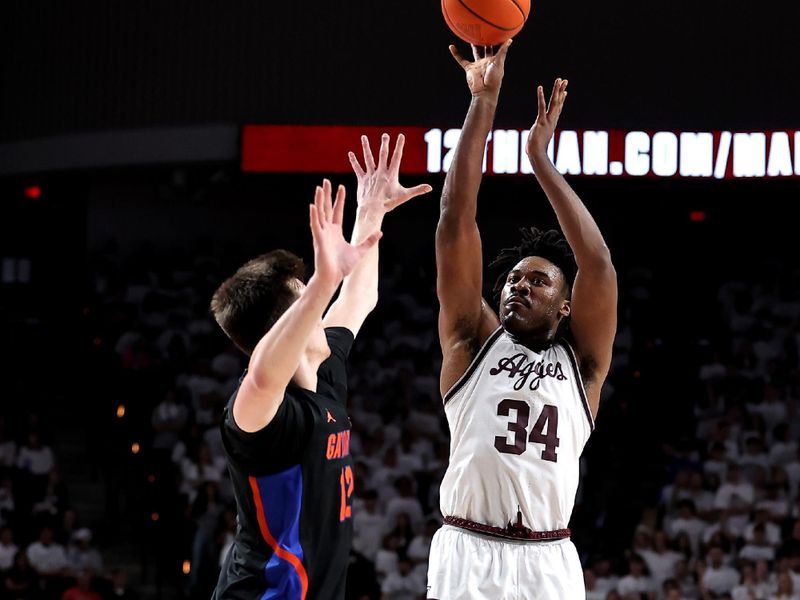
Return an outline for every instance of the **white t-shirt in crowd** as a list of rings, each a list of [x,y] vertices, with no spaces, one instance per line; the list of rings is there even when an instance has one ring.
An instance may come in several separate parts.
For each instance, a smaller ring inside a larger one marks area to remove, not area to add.
[[[45,475],[51,471],[55,465],[53,452],[49,446],[43,446],[38,449],[32,449],[24,446],[20,449],[17,461],[17,467],[34,475]]]
[[[743,546],[739,552],[739,557],[742,559],[749,560],[755,562],[759,560],[773,561],[775,558],[775,551],[773,547],[769,546],[761,546],[749,543]]]
[[[764,523],[765,529],[766,539],[768,543],[774,546],[777,546],[781,544],[781,530],[779,526],[771,522]],[[751,523],[744,529],[743,536],[746,542],[753,542],[753,532],[755,527],[755,523]]]
[[[413,538],[407,551],[407,554],[409,558],[415,561],[427,561],[430,551],[431,539],[424,535],[418,535]]]
[[[52,543],[46,546],[37,540],[29,546],[26,553],[32,567],[42,574],[51,574],[56,573],[66,567],[68,563],[66,553],[64,547],[56,543]]]
[[[680,554],[671,550],[661,553],[651,550],[641,550],[639,553],[642,557],[647,565],[654,585],[656,589],[660,589],[664,581],[673,576],[675,564],[684,557]]]
[[[353,548],[370,560],[374,560],[376,555],[382,544],[382,539],[386,532],[386,518],[380,513],[370,513],[364,509],[356,512],[353,518],[354,537],[353,538]]]
[[[384,598],[388,600],[416,600],[420,595],[425,593],[426,587],[424,580],[421,581],[417,574],[413,570],[406,575],[402,575],[398,572],[389,573],[383,582],[381,588]]]
[[[15,544],[3,545],[5,544],[0,543],[0,570],[7,570],[12,566],[14,558],[19,549]]]
[[[708,566],[702,578],[703,585],[709,590],[718,595],[729,592],[739,583],[740,577],[738,571],[730,567],[724,565],[719,568]]]
[[[617,585],[617,590],[623,597],[629,594],[638,594],[655,592],[656,590],[653,580],[651,578],[644,576],[636,577],[630,574],[621,578]]]
[[[714,503],[714,507],[718,509],[736,508],[748,506],[752,504],[754,500],[754,487],[748,482],[741,481],[737,484],[727,482],[722,484],[717,491]]]
[[[404,497],[398,496],[389,500],[386,506],[386,516],[387,526],[392,529],[395,525],[397,520],[397,516],[403,513],[407,514],[410,519],[412,528],[416,531],[420,530],[424,523],[424,514],[419,500],[415,497]]]
[[[706,523],[702,520],[696,517],[678,518],[674,519],[669,523],[668,532],[671,539],[675,539],[680,533],[686,533],[690,541],[692,552],[696,554],[699,549],[699,543],[702,535],[706,528]]]

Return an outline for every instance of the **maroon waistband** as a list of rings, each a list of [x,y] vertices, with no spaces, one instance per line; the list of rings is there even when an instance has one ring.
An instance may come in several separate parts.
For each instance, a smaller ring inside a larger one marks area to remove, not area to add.
[[[519,524],[514,524],[510,523],[504,528],[497,527],[474,522],[466,519],[450,516],[444,516],[444,522],[445,524],[492,536],[508,539],[520,540],[537,541],[555,540],[567,538],[571,537],[571,532],[568,528],[551,531],[545,531],[537,532]]]

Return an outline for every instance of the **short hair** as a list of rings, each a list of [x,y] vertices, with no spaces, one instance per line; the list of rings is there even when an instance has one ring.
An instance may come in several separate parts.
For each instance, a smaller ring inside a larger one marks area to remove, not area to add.
[[[521,237],[520,243],[516,246],[503,249],[489,266],[490,269],[499,271],[493,290],[494,296],[499,297],[508,275],[512,268],[523,259],[530,256],[539,256],[551,262],[561,270],[566,284],[567,298],[571,295],[572,284],[577,271],[574,255],[564,236],[557,230],[542,231],[535,227],[525,227],[520,229]]]
[[[290,283],[293,279],[303,279],[305,274],[305,266],[300,258],[288,251],[279,249],[262,255],[249,261],[242,266],[230,277],[224,281],[214,293],[211,301],[210,308],[215,320],[229,338],[245,353],[251,354],[259,341],[296,299],[297,295]]]

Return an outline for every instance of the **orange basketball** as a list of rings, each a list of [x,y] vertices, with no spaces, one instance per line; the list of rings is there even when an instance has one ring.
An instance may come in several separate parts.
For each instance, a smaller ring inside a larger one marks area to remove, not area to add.
[[[457,36],[465,41],[478,46],[492,46],[501,44],[518,33],[526,22],[530,9],[530,0],[442,0],[442,11],[446,22],[450,28]]]

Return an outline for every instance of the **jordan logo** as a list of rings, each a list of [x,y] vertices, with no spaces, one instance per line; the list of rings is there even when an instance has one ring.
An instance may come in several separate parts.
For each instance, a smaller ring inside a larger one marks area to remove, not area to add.
[[[327,422],[329,423],[332,422],[336,422],[336,420],[332,415],[328,409],[326,409],[327,418]]]

